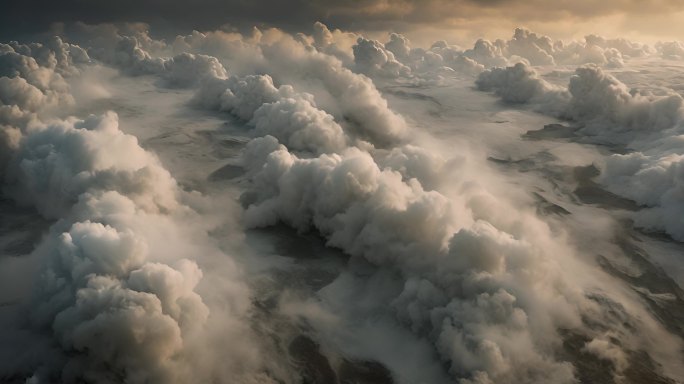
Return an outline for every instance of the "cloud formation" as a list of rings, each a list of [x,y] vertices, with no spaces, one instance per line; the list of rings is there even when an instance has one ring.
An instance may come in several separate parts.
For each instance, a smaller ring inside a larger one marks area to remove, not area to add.
[[[537,111],[568,119],[581,125],[578,129],[584,140],[633,148],[633,153],[616,154],[608,158],[601,179],[609,190],[633,200],[646,207],[636,214],[637,225],[650,230],[665,231],[675,238],[681,240],[684,227],[678,217],[683,203],[678,196],[679,184],[680,151],[678,147],[679,137],[684,126],[684,101],[681,95],[674,93],[659,96],[630,89],[616,78],[594,66],[580,67],[570,79],[567,90],[552,85],[539,77],[535,71],[522,63],[512,67],[491,69],[482,73],[476,82],[480,90],[493,91],[506,102],[530,103]]]
[[[189,206],[195,200],[182,190],[156,156],[144,150],[135,138],[119,130],[117,114],[110,112],[85,118],[45,119],[46,109],[63,100],[54,101],[50,96],[57,93],[72,101],[68,87],[57,71],[63,71],[73,76],[79,72],[65,53],[61,61],[49,60],[40,65],[29,54],[42,54],[39,49],[6,49],[3,57],[12,59],[2,77],[3,106],[28,117],[20,119],[2,117],[3,195],[31,208],[54,223],[30,256],[44,264],[39,276],[25,276],[36,283],[32,293],[21,293],[26,298],[12,305],[18,316],[26,315],[22,328],[27,328],[26,335],[13,325],[2,331],[2,340],[14,333],[20,336],[3,345],[2,351],[26,349],[27,354],[3,363],[0,367],[2,377],[25,379],[29,382],[116,382],[147,383],[189,380],[199,374],[207,378],[223,374],[218,368],[199,372],[189,354],[204,354],[192,340],[206,340],[215,330],[210,314],[212,303],[200,296],[204,253],[222,254],[226,261],[216,261],[235,281],[230,289],[218,288],[226,296],[212,315],[234,324],[232,330],[246,335],[240,325],[248,305],[248,289],[239,280],[238,270],[227,256],[207,243],[209,227],[184,230],[182,221],[201,221],[197,212]],[[240,375],[252,362],[240,369],[228,362],[232,375]],[[82,59],[86,57],[82,50],[70,48]],[[169,241],[175,241],[183,247],[166,246]],[[227,302],[234,312],[224,310]],[[56,58],[55,51],[50,51],[49,58]],[[168,235],[177,239],[161,241]]]

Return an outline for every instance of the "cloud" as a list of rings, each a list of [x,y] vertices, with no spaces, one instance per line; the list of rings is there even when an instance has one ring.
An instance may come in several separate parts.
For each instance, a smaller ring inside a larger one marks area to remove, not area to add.
[[[561,41],[554,41],[547,36],[540,35],[523,28],[516,28],[513,36],[509,41],[499,40],[493,41],[478,39],[472,48],[463,50],[457,46],[450,45],[445,41],[436,41],[428,50],[420,48],[410,48],[410,41],[405,37],[395,33],[390,34],[390,40],[384,45],[378,41],[359,38],[358,43],[353,47],[355,60],[355,70],[380,80],[384,78],[424,79],[436,79],[453,77],[457,73],[469,75],[478,74],[486,67],[504,67],[520,62],[534,66],[552,66],[558,64],[574,65],[585,64],[594,64],[610,68],[619,68],[624,66],[626,59],[649,56],[652,52],[649,47],[623,39],[607,39],[594,35],[586,36],[584,42],[575,41],[568,43]]]
[[[263,105],[255,111],[252,121],[255,127],[255,134],[261,136],[270,134],[283,141],[291,148],[298,150],[307,150],[314,153],[319,152],[334,152],[339,151],[346,146],[347,139],[342,129],[334,120],[332,116],[318,109],[308,100],[304,98],[295,99],[289,98],[279,100],[270,104]]]
[[[162,44],[144,43],[150,38],[143,33],[136,36],[116,35],[107,37],[117,42],[112,50],[92,50],[92,55],[98,59],[116,67],[130,75],[158,75],[166,81],[166,85],[172,87],[188,87],[195,86],[205,78],[227,78],[227,72],[220,62],[214,57],[200,54],[182,53],[172,57],[154,57],[146,51],[144,45],[157,45],[157,49],[166,47]]]
[[[99,117],[93,116],[86,120],[73,120],[66,122],[32,127],[33,133],[20,141],[13,164],[9,166],[7,192],[19,201],[32,204],[46,217],[57,218],[64,216],[81,194],[94,190],[105,189],[116,190],[127,195],[141,207],[150,211],[161,211],[173,209],[177,203],[174,196],[175,182],[154,156],[144,151],[133,137],[122,133],[118,128],[117,115],[109,113]],[[125,159],[119,158],[118,153],[128,153]],[[41,150],[46,145],[50,145],[51,151]]]
[[[231,77],[227,79],[214,78],[207,80],[194,96],[194,103],[207,108],[230,112],[239,118],[246,120],[253,129],[255,135],[272,135],[287,143],[294,149],[313,153],[337,151],[345,147],[347,138],[343,130],[334,120],[332,116],[317,108],[313,103],[313,97],[308,94],[297,94],[289,84],[276,89],[270,76],[261,76]]]
[[[69,361],[62,374],[65,380],[99,380],[121,370],[127,379],[136,382],[163,382],[173,377],[173,359],[183,348],[181,327],[197,326],[205,321],[208,311],[201,299],[192,291],[197,282],[199,273],[196,265],[189,261],[182,266],[183,272],[165,265],[140,263],[145,256],[144,250],[136,249],[136,240],[131,238],[131,234],[119,234],[112,228],[88,221],[74,224],[69,232],[62,235],[57,246],[62,265],[55,265],[53,271],[66,270],[71,272],[69,277],[57,274],[45,283],[44,296],[49,305],[40,305],[36,312],[40,322],[51,322],[57,339],[65,351],[72,351],[77,355]],[[74,302],[59,302],[59,296],[75,298]],[[69,283],[59,288],[59,278]],[[164,291],[177,290],[176,297]],[[182,302],[182,310],[176,306]]]
[[[535,71],[522,63],[512,67],[501,69],[497,68],[483,72],[476,82],[480,90],[493,91],[505,101],[529,103],[538,111],[555,116],[564,117],[582,125],[576,131],[583,136],[583,140],[632,147],[633,153],[612,155],[607,160],[600,179],[610,191],[629,198],[646,207],[635,214],[636,226],[655,231],[664,231],[681,241],[683,227],[678,217],[681,212],[682,200],[679,196],[681,152],[676,149],[679,142],[684,114],[682,97],[674,93],[658,96],[629,89],[626,85],[596,66],[588,66],[577,68],[574,75],[570,78],[567,91],[551,85],[539,78]],[[559,101],[549,104],[554,98]]]
[[[397,58],[402,59],[408,58],[411,53],[411,50],[409,40],[405,37],[399,34],[395,33],[391,33],[389,37],[389,41],[386,43],[384,45],[386,49],[394,54]]]
[[[601,176],[601,180],[610,190],[632,199],[645,206],[636,217],[636,225],[651,231],[664,231],[680,242],[684,237],[684,227],[681,220],[681,215],[684,210],[684,202],[681,197],[683,155],[677,151],[655,146],[651,148],[643,148],[641,152],[636,152],[625,155],[613,155],[607,159],[605,168]],[[673,137],[669,146],[681,140],[677,137]]]
[[[304,45],[289,38],[278,31],[269,31],[269,35],[260,37],[252,51],[252,55],[240,59],[242,65],[246,60],[253,60],[256,65],[262,66],[273,75],[267,76],[257,76],[249,75],[241,79],[237,75],[225,83],[230,92],[223,92],[218,81],[208,81],[199,92],[196,100],[206,107],[231,111],[244,120],[249,120],[260,105],[267,101],[272,102],[276,101],[277,94],[286,95],[292,94],[294,88],[289,83],[299,87],[297,92],[313,94],[319,101],[316,106],[336,118],[344,130],[351,135],[370,142],[378,146],[386,146],[404,139],[407,129],[405,121],[398,115],[389,109],[386,101],[380,94],[371,80],[364,76],[358,75],[343,67],[341,62],[330,56],[306,49]],[[274,78],[284,85],[274,88]],[[294,72],[283,69],[294,67],[301,69]]]
[[[527,58],[532,65],[555,65],[553,56],[548,52],[553,51],[552,40],[545,36],[537,36],[536,34],[524,29],[517,28],[512,39],[508,42],[507,49],[510,55],[516,55],[525,58]]]
[[[657,44],[656,48],[665,60],[666,59],[680,60],[684,58],[684,46],[681,42],[675,41],[665,42]]]
[[[513,66],[504,68],[495,68],[482,72],[478,77],[475,83],[478,89],[482,91],[492,91],[504,101],[510,103],[528,103],[534,105],[538,109],[550,114],[564,116],[569,97],[568,92],[541,79],[533,69],[524,63],[518,63]]]
[[[648,95],[632,94],[626,86],[613,77],[594,67],[585,67],[576,70],[576,75],[571,78],[568,88],[573,97],[571,104],[572,114],[576,119],[583,120],[602,119],[621,129],[660,130],[671,127],[681,118],[682,98],[678,95],[671,95],[664,97],[649,97]]]
[[[537,106],[539,111],[573,119],[587,124],[583,131],[590,134],[600,136],[606,134],[605,130],[622,132],[635,130],[643,132],[664,130],[673,126],[680,121],[682,114],[682,97],[675,94],[657,97],[652,95],[635,93],[614,77],[595,66],[585,66],[577,68],[570,79],[567,90],[552,85],[540,78],[534,69],[523,63],[519,63],[514,66],[505,68],[495,68],[481,73],[476,82],[479,89],[485,91],[493,91],[505,101],[516,103],[527,103]]]
[[[16,45],[13,47],[9,45],[1,44],[0,49],[0,102],[2,106],[10,106],[15,105],[24,111],[37,112],[43,109],[50,109],[73,104],[74,100],[69,91],[69,87],[60,72],[69,73],[73,68],[66,53],[63,52],[62,62],[56,62],[54,53],[47,55],[52,60],[44,59],[46,66],[40,65],[30,54],[46,55],[44,52],[39,50],[42,46],[33,47],[33,51],[29,46]],[[62,41],[56,38],[57,43]]]
[[[3,194],[55,221],[49,232],[39,243],[30,257],[44,263],[32,294],[23,293],[19,302],[12,304],[10,313],[22,320],[24,330],[9,340],[5,334],[19,332],[15,325],[8,325],[1,338],[12,341],[2,349],[31,348],[31,352],[1,367],[4,376],[26,378],[32,382],[53,381],[97,381],[164,382],[196,376],[193,360],[185,356],[191,350],[203,354],[192,341],[215,337],[216,325],[209,315],[215,299],[204,300],[198,292],[207,293],[200,264],[204,262],[203,253],[224,254],[210,245],[194,245],[208,242],[207,225],[200,225],[191,230],[183,230],[181,222],[189,220],[200,222],[197,212],[185,203],[196,205],[180,188],[155,155],[142,149],[136,138],[119,130],[117,115],[111,112],[85,118],[45,119],[49,109],[73,99],[62,76],[78,76],[89,61],[85,52],[69,46],[70,52],[77,52],[78,58],[72,58],[56,38],[49,53],[42,52],[43,45],[16,46],[3,51],[3,75],[0,79],[2,100],[2,158]],[[248,306],[248,290],[239,280],[236,266],[228,259],[220,263],[222,272],[234,275],[233,286],[213,286],[225,296],[213,315],[233,324],[231,329],[224,329],[248,351],[251,347],[241,319]],[[191,71],[195,55],[174,61],[168,72],[178,80],[199,81],[202,73],[223,69],[216,61],[202,57],[201,71]],[[226,365],[236,377],[258,365],[257,359],[241,359],[242,369],[228,361]],[[183,247],[168,248],[154,230],[178,232],[175,236]],[[207,377],[226,373],[209,368]],[[225,311],[227,301],[234,312]]]
[[[194,101],[206,108],[216,109],[229,112],[244,120],[250,121],[254,114],[263,104],[276,102],[281,98],[286,98],[295,96],[293,88],[287,85],[276,88],[271,77],[267,75],[256,75],[242,78],[234,77],[227,79],[208,79],[195,96]]]
[[[451,78],[459,74],[471,75],[477,74],[483,70],[484,66],[471,59],[459,48],[442,41],[435,42],[428,50],[420,48],[411,48],[409,40],[403,35],[393,33],[389,34],[389,41],[383,44],[375,40],[369,40],[362,37],[358,39],[357,44],[352,47],[355,61],[354,70],[367,75],[378,81],[389,79],[400,79],[409,81],[415,84],[420,84],[426,82],[440,83],[446,78]]]
[[[615,365],[617,373],[616,376],[616,381],[622,380],[623,378],[621,374],[628,366],[627,357],[623,351],[613,343],[611,341],[597,338],[586,343],[583,349],[586,351],[595,355],[601,359],[610,361]]]
[[[609,68],[622,68],[625,64],[625,60],[649,56],[652,52],[651,48],[644,44],[632,42],[623,38],[609,39],[595,35],[586,35],[583,41],[554,41],[547,36],[540,35],[523,28],[516,28],[513,37],[509,41],[497,40],[493,42],[481,39],[476,42],[473,48],[465,51],[464,55],[477,61],[486,66],[506,66],[521,61],[534,66],[555,65],[573,65],[592,64]]]
[[[63,352],[62,363],[52,366],[58,360],[46,357],[45,366],[36,371],[41,380],[56,376],[66,381],[89,380],[112,380],[121,376],[132,382],[163,382],[186,375],[188,360],[178,358],[189,348],[188,335],[203,331],[211,311],[196,291],[202,275],[197,263],[181,256],[182,252],[159,254],[165,250],[140,229],[139,225],[181,228],[175,220],[165,217],[190,209],[179,202],[180,194],[175,182],[154,156],[140,148],[136,139],[118,130],[116,116],[110,113],[103,116],[32,127],[22,133],[11,158],[5,187],[9,194],[24,204],[31,204],[46,217],[61,219],[34,252],[47,263],[31,306],[33,325],[37,331],[47,329]],[[234,294],[245,295],[244,289],[237,289]]]
[[[248,206],[244,216],[246,224],[254,227],[269,226],[281,221],[303,232],[314,228],[326,237],[329,245],[340,248],[354,257],[361,257],[378,266],[398,270],[406,279],[404,291],[392,302],[398,316],[416,332],[429,335],[441,357],[449,363],[451,373],[458,377],[482,377],[497,381],[539,381],[573,382],[571,365],[547,358],[545,339],[553,333],[536,333],[556,321],[567,326],[578,321],[575,314],[541,315],[517,300],[516,295],[533,295],[541,281],[530,282],[531,286],[512,284],[508,277],[535,265],[541,275],[553,272],[537,262],[543,256],[530,244],[516,239],[484,222],[476,222],[472,229],[458,229],[457,215],[462,213],[445,196],[435,191],[425,191],[416,179],[404,180],[400,174],[389,168],[381,170],[369,154],[352,148],[338,155],[323,155],[317,158],[301,159],[291,154],[273,138],[269,136],[251,141],[246,152],[246,164],[252,174],[253,186],[242,200]],[[567,305],[577,298],[550,288]],[[517,335],[515,344],[509,344],[511,332]]]
[[[410,69],[395,59],[394,54],[390,51],[386,50],[384,45],[377,41],[364,39],[360,37],[353,48],[355,63],[359,72],[374,75],[393,77],[406,76],[410,74]]]

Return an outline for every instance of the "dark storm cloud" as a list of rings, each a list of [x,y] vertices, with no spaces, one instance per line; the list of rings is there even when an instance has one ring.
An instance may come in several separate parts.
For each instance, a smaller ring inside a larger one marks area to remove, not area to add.
[[[679,9],[678,0],[610,0],[599,2],[588,0],[562,0],[551,2],[540,0],[334,0],[196,0],[191,2],[186,0],[143,0],[97,1],[75,0],[58,1],[42,0],[26,0],[7,3],[0,17],[0,35],[4,37],[14,37],[46,30],[51,23],[82,21],[88,23],[117,22],[146,22],[154,25],[156,30],[214,29],[226,24],[245,29],[254,25],[270,25],[289,30],[302,30],[318,20],[339,28],[370,30],[408,28],[422,24],[445,24],[466,20],[496,18],[502,17],[506,21],[524,22],[538,20],[583,18],[616,14],[637,14],[666,12]]]
[[[167,1],[159,0],[84,1],[80,0],[69,0],[57,2],[46,0],[29,0],[27,1],[15,1],[5,6],[5,10],[0,17],[0,35],[13,37],[24,34],[45,31],[51,23],[60,22],[66,23],[80,21],[88,23],[121,22],[144,22],[174,30],[201,29],[215,28],[227,23],[238,25],[255,22],[294,25],[303,21],[300,10],[307,9],[301,0],[283,2],[276,1],[208,0],[199,0],[191,2],[176,0]]]

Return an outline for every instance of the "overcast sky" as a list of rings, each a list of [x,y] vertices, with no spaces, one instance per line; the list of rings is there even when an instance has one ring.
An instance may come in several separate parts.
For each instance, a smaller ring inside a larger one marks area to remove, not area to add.
[[[0,16],[0,33],[4,37],[20,37],[23,33],[45,31],[51,23],[81,21],[89,23],[112,22],[148,22],[159,31],[167,30],[214,29],[227,24],[244,29],[253,25],[280,27],[290,31],[309,31],[313,22],[321,21],[332,27],[356,31],[380,31],[393,30],[415,35],[419,39],[451,38],[467,40],[478,36],[507,37],[515,26],[524,26],[559,38],[576,37],[576,33],[590,31],[610,36],[623,36],[645,40],[670,39],[684,40],[684,2],[680,0],[410,0],[139,0],[103,1],[99,0],[24,0],[9,2]]]

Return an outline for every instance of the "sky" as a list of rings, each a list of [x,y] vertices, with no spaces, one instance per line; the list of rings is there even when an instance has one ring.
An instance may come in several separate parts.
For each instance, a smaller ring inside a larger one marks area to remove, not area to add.
[[[320,21],[333,28],[367,32],[392,30],[407,34],[419,43],[437,37],[460,42],[483,36],[507,37],[512,28],[522,26],[559,38],[581,37],[588,32],[611,36],[619,36],[648,41],[680,39],[684,34],[684,26],[680,21],[684,15],[684,7],[680,0],[609,0],[600,2],[589,0],[562,0],[556,1],[534,0],[304,0],[283,1],[277,0],[198,0],[190,2],[185,0],[107,1],[66,0],[57,2],[45,0],[9,1],[0,17],[0,36],[15,38],[27,33],[43,32],[53,23],[81,21],[86,23],[119,22],[145,22],[154,26],[158,34],[167,31],[213,30],[219,27],[245,29],[256,25],[277,27],[290,31],[307,31],[315,21]]]

